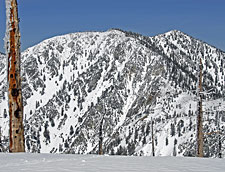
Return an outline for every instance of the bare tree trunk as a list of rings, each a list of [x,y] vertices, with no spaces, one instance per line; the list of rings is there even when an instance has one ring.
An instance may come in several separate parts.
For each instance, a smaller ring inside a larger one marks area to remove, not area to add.
[[[200,57],[199,72],[200,72],[199,77],[198,93],[199,95],[198,109],[197,124],[197,156],[199,157],[203,157],[203,125],[202,123],[203,119],[202,102],[202,61]]]
[[[103,117],[100,123],[99,130],[99,155],[103,155],[103,147],[102,149],[103,143],[103,132],[102,134],[103,130],[102,132],[103,123],[103,119],[104,119]]]
[[[1,138],[2,138],[1,125],[0,128],[0,147],[2,147],[2,142]]]
[[[151,120],[151,126],[152,140],[152,156],[155,156],[155,152],[154,143],[154,129],[153,131],[154,127],[154,122],[152,118]]]
[[[6,39],[6,48],[8,60],[8,93],[9,105],[10,127],[9,135],[10,141],[9,152],[25,152],[24,142],[24,138],[23,115],[23,105],[21,87],[20,64],[21,59],[20,58],[20,41],[19,22],[18,15],[17,0],[6,0],[7,18],[7,22]]]
[[[220,158],[222,158],[222,148],[221,135],[220,124],[221,114],[219,114],[219,115],[218,119],[219,117],[218,122],[218,140],[219,138],[218,143],[218,149],[219,147],[218,156]]]

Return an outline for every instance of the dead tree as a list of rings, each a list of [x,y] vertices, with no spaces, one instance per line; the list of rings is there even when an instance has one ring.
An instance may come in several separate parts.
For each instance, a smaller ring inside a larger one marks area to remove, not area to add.
[[[8,91],[9,115],[10,119],[9,123],[10,127],[9,136],[10,143],[9,148],[9,152],[24,152],[25,150],[24,141],[24,137],[23,114],[23,105],[21,87],[20,64],[21,59],[20,48],[20,41],[19,22],[18,13],[17,0],[6,0],[6,8],[7,26],[6,31],[5,44],[6,52],[8,60]]]
[[[154,139],[154,129],[153,131],[154,127],[154,122],[152,117],[151,122],[151,128],[152,142],[152,156],[155,156],[155,152]]]
[[[2,138],[1,140],[2,136],[1,127],[0,125],[0,149],[2,146]],[[1,151],[0,150],[0,152],[1,152]]]
[[[99,130],[99,152],[98,150],[99,155],[103,155],[103,130],[102,132],[103,128],[103,122],[104,118],[102,118],[100,123]]]
[[[202,90],[203,92],[202,87],[202,70],[203,66],[202,65],[202,61],[200,57],[199,71],[199,75],[198,92],[199,99],[198,103],[198,107],[197,122],[197,157],[203,157],[203,123],[202,125],[203,121],[203,117],[202,102]]]

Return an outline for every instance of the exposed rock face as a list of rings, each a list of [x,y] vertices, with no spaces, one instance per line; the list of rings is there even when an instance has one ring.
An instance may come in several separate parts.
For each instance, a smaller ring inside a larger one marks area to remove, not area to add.
[[[179,31],[173,31],[153,37],[146,37],[130,32],[115,29],[104,32],[87,32],[70,34],[49,39],[23,52],[23,92],[25,108],[26,150],[30,152],[73,153],[94,153],[98,152],[99,132],[100,125],[103,118],[103,152],[109,154],[138,155],[151,155],[151,117],[154,121],[155,155],[177,155],[194,156],[196,141],[196,112],[197,108],[196,95],[196,88],[198,80],[197,65],[201,56],[203,61],[203,88],[205,92],[210,91],[209,99],[204,101],[204,133],[220,130],[224,132],[225,116],[224,110],[225,106],[224,97],[224,81],[225,53],[207,44],[193,38]],[[4,129],[3,135],[7,137],[8,114],[3,110],[7,108],[5,89],[5,65],[4,58],[1,58],[0,70],[1,74],[0,78],[1,98],[0,108],[3,119],[0,124]],[[205,156],[218,156],[219,151],[218,146],[219,133],[205,135]],[[221,136],[222,147],[225,147],[225,135]]]

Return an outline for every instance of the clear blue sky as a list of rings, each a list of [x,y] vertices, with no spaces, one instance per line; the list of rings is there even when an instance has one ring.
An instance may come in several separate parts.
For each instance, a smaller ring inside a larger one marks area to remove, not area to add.
[[[180,30],[194,37],[202,40],[223,50],[225,50],[225,0],[18,0],[19,6],[19,10],[22,50],[23,50],[47,38],[68,33],[79,31],[104,31],[110,28],[120,28],[122,29],[140,33],[147,36],[151,36],[171,30],[175,29]],[[0,0],[0,51],[4,51],[3,46],[3,41],[5,30],[5,0]]]

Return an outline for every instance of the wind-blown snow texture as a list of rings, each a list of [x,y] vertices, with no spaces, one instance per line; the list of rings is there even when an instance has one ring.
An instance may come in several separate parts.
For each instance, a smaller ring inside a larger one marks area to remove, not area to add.
[[[84,155],[66,155],[40,154],[0,154],[1,167],[0,171],[5,172],[10,172],[14,171],[23,172],[38,172],[42,171],[51,172],[72,172],[76,171],[83,172],[123,172],[130,172],[128,171],[137,172],[197,172],[224,172],[225,166],[224,159],[206,159],[196,158],[158,157],[148,157],[108,156]]]
[[[204,127],[205,137],[204,152],[205,156],[217,157],[219,153],[219,139],[221,135],[222,151],[225,155],[224,126],[225,122],[224,81],[225,53],[207,44],[193,38],[179,31],[173,31],[153,37],[145,37],[141,35],[116,29],[103,32],[91,32],[75,33],[56,37],[46,40],[22,53],[23,92],[25,109],[25,128],[26,152],[59,153],[96,153],[98,148],[100,121],[103,117],[103,149],[105,154],[132,155],[151,155],[151,117],[154,121],[154,129],[155,151],[156,155],[169,156],[167,155],[195,156],[196,134],[196,114],[197,106],[196,87],[198,80],[198,67],[199,57],[202,57],[204,67],[203,72],[203,90],[210,93],[204,101]],[[6,88],[5,59],[1,57],[0,72],[1,103],[0,107],[2,132],[3,138],[7,143],[8,133],[8,121]],[[222,134],[218,134],[219,129]]]

